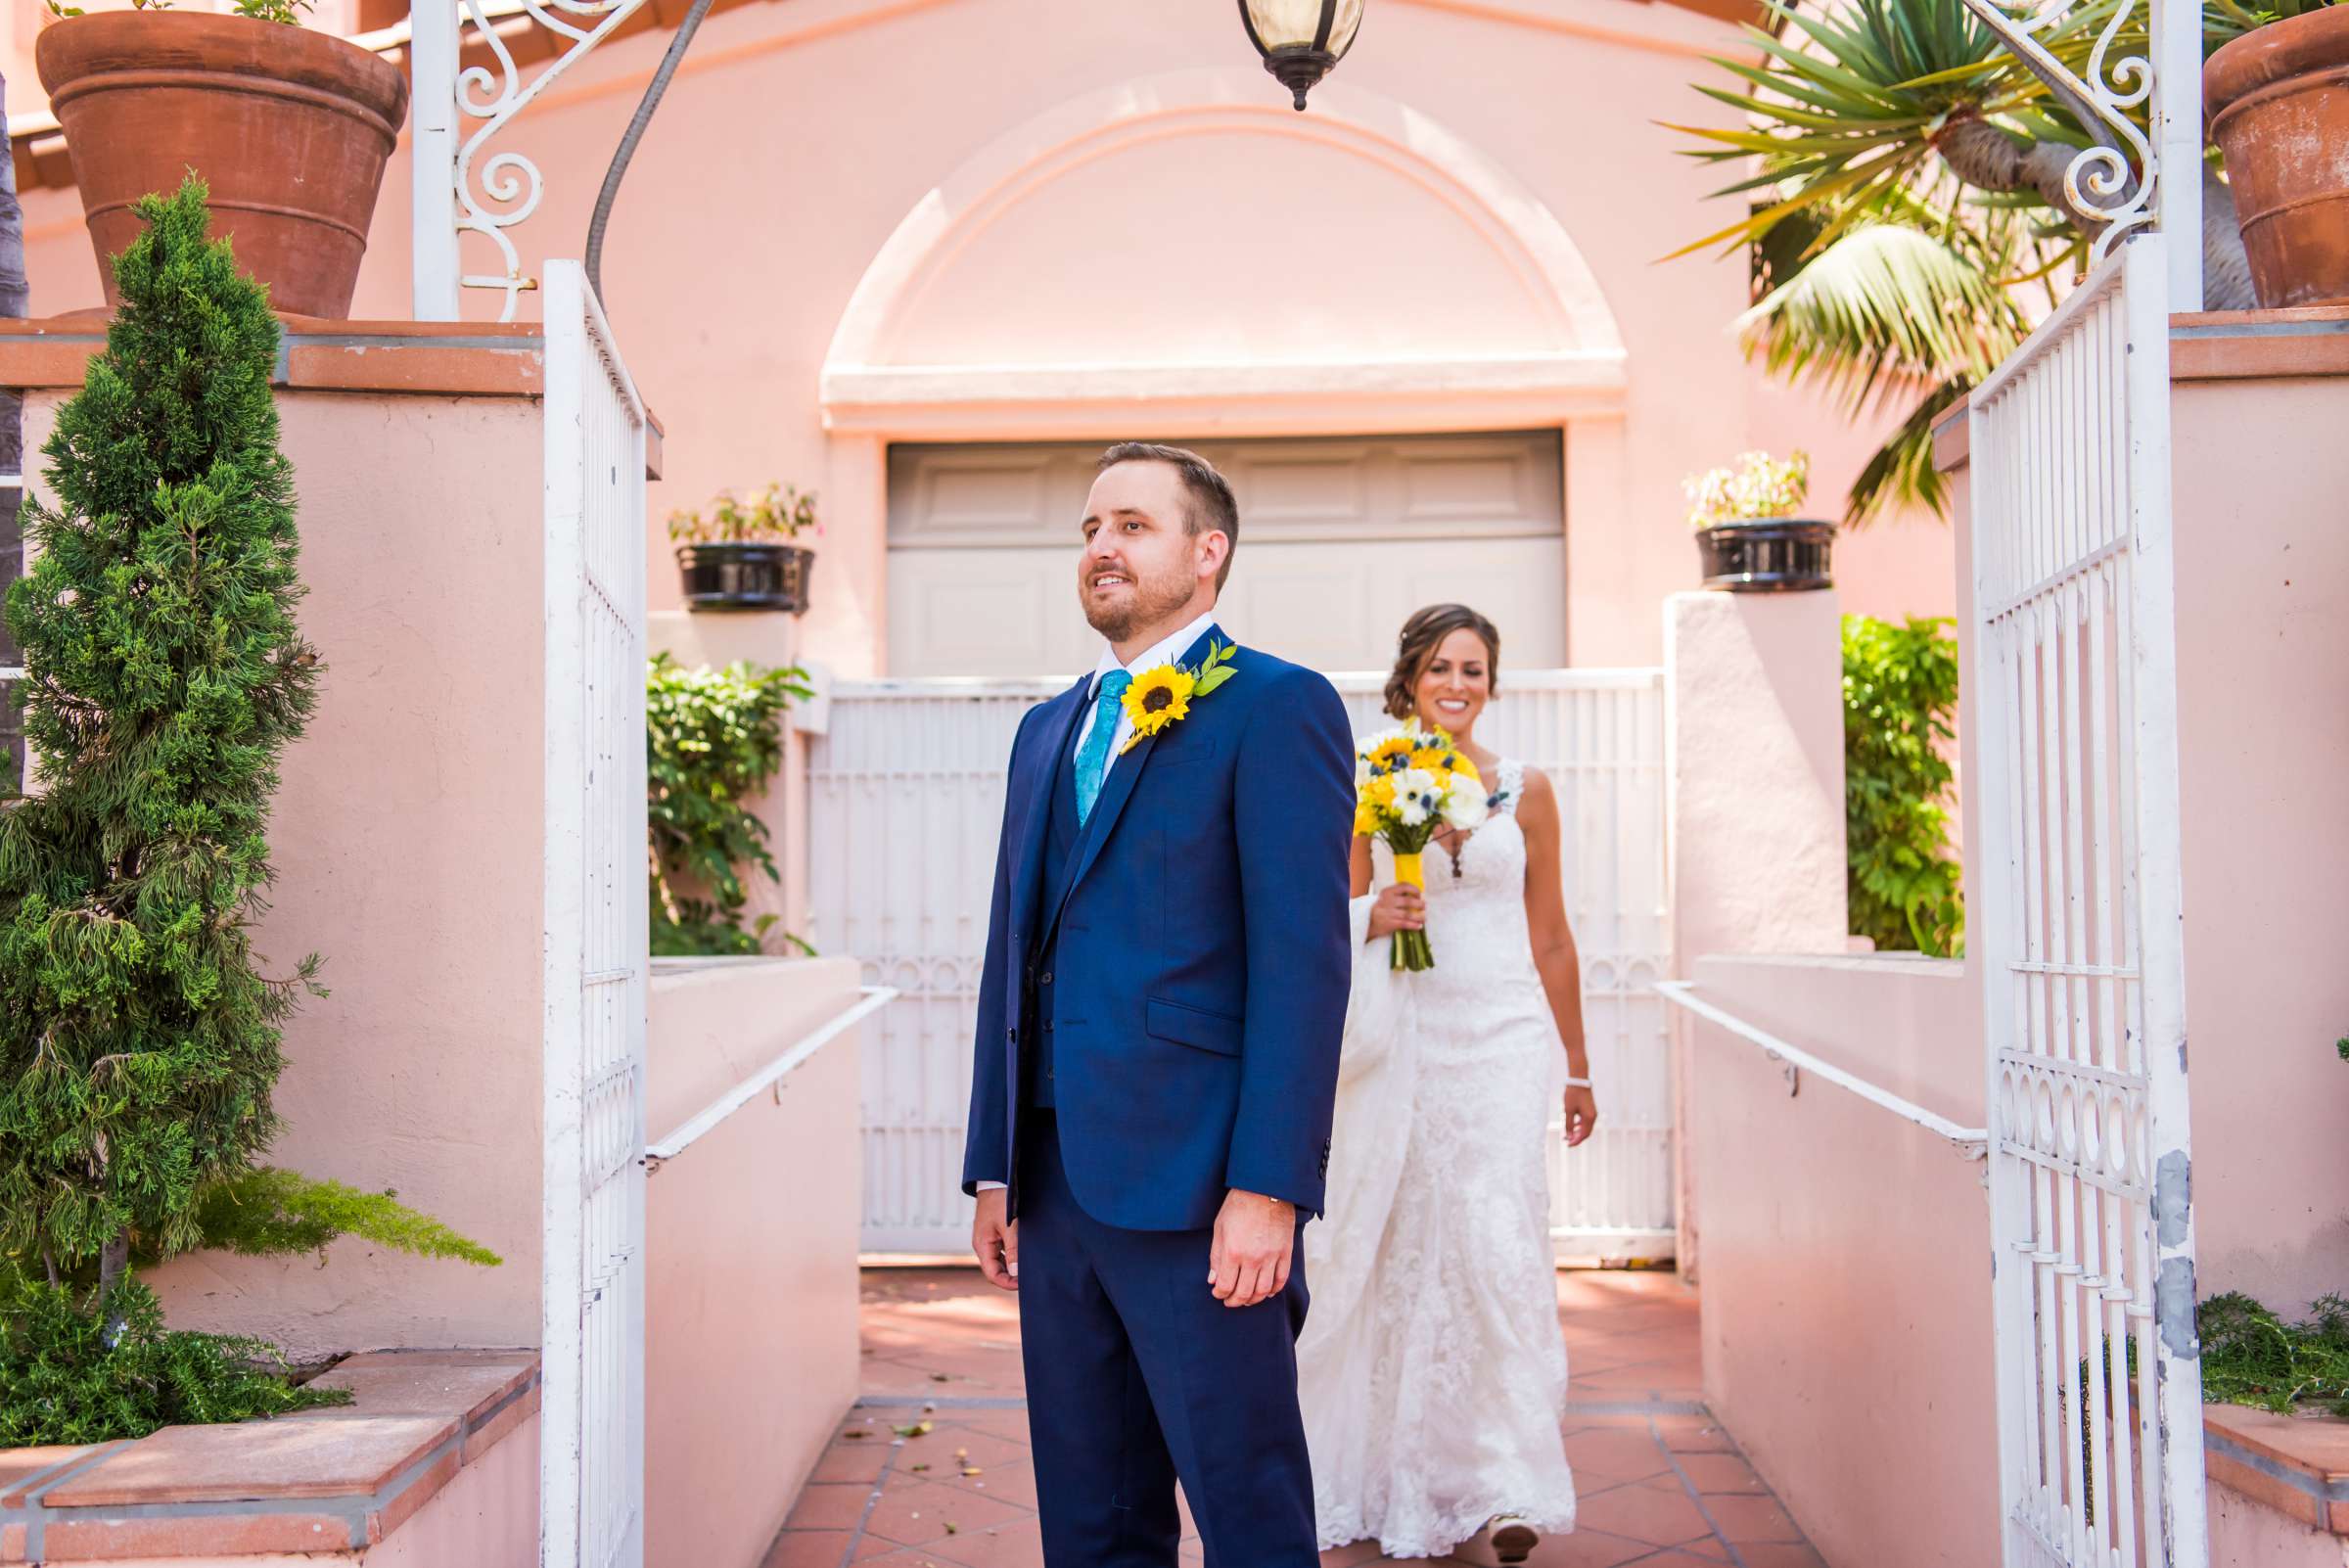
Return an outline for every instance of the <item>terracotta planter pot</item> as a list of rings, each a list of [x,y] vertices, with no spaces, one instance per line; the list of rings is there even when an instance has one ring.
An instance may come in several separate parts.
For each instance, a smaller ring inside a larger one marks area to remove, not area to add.
[[[175,191],[191,166],[209,183],[214,234],[232,237],[239,262],[267,286],[280,311],[325,317],[346,317],[384,170],[404,118],[409,87],[400,69],[340,38],[293,25],[190,11],[122,11],[68,19],[43,29],[36,42],[36,68],[64,130],[110,304],[116,300],[110,258],[133,242],[142,227],[130,205],[143,195]]]
[[[2267,309],[2349,303],[2349,7],[2336,6],[2260,27],[2224,45],[2206,63],[2203,85],[2211,134],[2224,153],[2257,299]]]

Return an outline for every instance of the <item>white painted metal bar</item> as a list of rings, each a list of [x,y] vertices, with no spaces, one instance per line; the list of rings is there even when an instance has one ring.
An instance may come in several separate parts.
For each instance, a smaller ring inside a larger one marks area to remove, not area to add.
[[[648,1145],[645,1152],[649,1170],[654,1172],[731,1117],[763,1090],[776,1084],[813,1057],[820,1049],[898,997],[899,992],[890,987],[861,987],[860,999],[801,1039],[699,1112],[666,1137]]]
[[[1989,1135],[1986,1129],[1964,1127],[1759,1028],[1755,1025],[1697,997],[1694,983],[1681,981],[1657,982],[1652,989],[1670,1002],[1762,1048],[1773,1059],[1822,1079],[1955,1144],[1970,1158],[1983,1157]]]
[[[577,262],[550,265],[546,331],[544,602],[545,802],[542,1352],[540,1557],[546,1568],[642,1568],[643,1541],[645,1022],[649,917],[642,871],[646,827],[643,664],[645,656],[645,411]]]
[[[408,48],[411,70],[412,245],[412,307],[416,320],[458,320],[460,268],[455,177],[457,147],[457,78],[460,56],[458,0],[415,0],[410,8]]]

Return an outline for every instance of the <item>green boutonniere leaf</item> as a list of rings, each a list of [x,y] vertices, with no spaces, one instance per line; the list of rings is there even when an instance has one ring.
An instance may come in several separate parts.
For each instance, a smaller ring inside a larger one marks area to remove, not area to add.
[[[1193,692],[1193,697],[1202,697],[1213,692],[1221,684],[1233,676],[1237,672],[1227,665],[1209,669],[1199,677]]]

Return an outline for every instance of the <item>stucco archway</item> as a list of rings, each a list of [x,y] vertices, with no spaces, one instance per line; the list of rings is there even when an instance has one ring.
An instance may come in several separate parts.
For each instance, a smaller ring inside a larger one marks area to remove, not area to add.
[[[874,258],[845,310],[823,367],[822,409],[829,429],[899,438],[1024,438],[1093,433],[1139,416],[1160,430],[1288,433],[1549,425],[1621,408],[1624,347],[1600,287],[1556,215],[1496,162],[1408,105],[1334,82],[1317,92],[1312,114],[1297,115],[1254,72],[1202,69],[1140,78],[1069,101],[990,143],[920,200]]]

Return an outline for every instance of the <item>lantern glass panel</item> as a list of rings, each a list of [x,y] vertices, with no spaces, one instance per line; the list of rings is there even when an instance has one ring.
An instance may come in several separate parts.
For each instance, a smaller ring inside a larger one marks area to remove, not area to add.
[[[1247,16],[1264,49],[1313,46],[1319,34],[1325,0],[1246,0]],[[1344,55],[1359,28],[1366,0],[1337,0],[1326,49],[1333,55]]]

